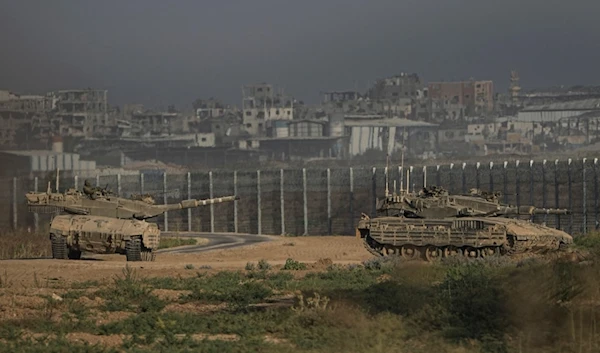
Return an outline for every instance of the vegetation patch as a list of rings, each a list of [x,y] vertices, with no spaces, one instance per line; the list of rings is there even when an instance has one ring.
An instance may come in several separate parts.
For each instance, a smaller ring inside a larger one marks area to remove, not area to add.
[[[0,242],[3,246],[0,246],[0,259],[15,259],[36,258],[47,257],[51,255],[51,244],[49,240],[48,233],[41,230],[37,232],[24,229],[15,231],[11,230],[0,232]]]
[[[600,352],[600,339],[596,329],[600,318],[600,264],[587,260],[585,265],[564,260],[542,261],[509,261],[495,259],[444,261],[434,264],[403,262],[382,258],[347,266],[325,262],[326,268],[317,272],[290,258],[280,271],[273,271],[265,261],[241,271],[197,272],[196,276],[142,278],[129,266],[109,282],[96,284],[101,287],[91,294],[89,287],[96,283],[73,284],[71,290],[60,292],[42,290],[34,295],[35,301],[15,300],[11,308],[28,313],[11,319],[11,315],[0,316],[0,351],[33,352],[43,345],[45,351],[104,352],[128,351],[133,352],[241,352],[250,351],[273,352],[383,352],[531,352]]]
[[[162,249],[171,248],[182,246],[187,246],[201,244],[208,241],[205,238],[200,241],[196,238],[174,237],[161,237],[160,240],[158,249]]]

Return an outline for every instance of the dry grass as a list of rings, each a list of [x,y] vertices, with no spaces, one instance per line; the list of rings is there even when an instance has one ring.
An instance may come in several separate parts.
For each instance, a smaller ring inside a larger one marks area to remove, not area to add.
[[[0,233],[0,255],[0,259],[12,259],[35,258],[51,256],[51,245],[47,232],[39,231],[37,232],[24,230],[11,231],[5,231]]]

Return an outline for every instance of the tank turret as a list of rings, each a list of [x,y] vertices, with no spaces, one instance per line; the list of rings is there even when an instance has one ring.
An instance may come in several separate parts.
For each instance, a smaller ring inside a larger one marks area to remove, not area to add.
[[[484,217],[509,217],[540,214],[565,215],[570,213],[568,209],[540,208],[531,205],[517,206],[499,203],[500,193],[487,193],[474,189],[467,195],[450,195],[444,188],[433,186],[428,188],[424,188],[417,193],[413,192],[402,192],[398,195],[392,194],[378,200],[376,208],[378,216],[401,216],[411,218],[434,218],[479,216]]]

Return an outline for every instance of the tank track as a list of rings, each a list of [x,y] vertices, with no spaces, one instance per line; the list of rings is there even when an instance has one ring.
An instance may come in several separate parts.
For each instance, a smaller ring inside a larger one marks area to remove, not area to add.
[[[68,251],[65,237],[52,235],[51,237],[52,257],[54,259],[67,259],[68,257]]]
[[[134,239],[127,241],[125,249],[126,257],[127,261],[155,261],[155,254],[150,249],[146,249],[142,244],[142,240],[138,238],[134,238]]]
[[[448,255],[444,254],[443,247],[434,247],[438,252],[436,258],[430,258],[425,254],[426,250],[426,246],[420,247],[417,247],[418,254],[408,258],[416,260],[420,259],[428,262],[438,260],[442,258],[453,256],[459,256],[471,258],[496,257],[499,256],[510,256],[517,251],[514,249],[503,246],[481,248],[464,247],[467,248],[471,248],[471,256],[469,256],[465,253],[466,249],[457,248],[459,251],[453,255]],[[386,254],[376,249],[370,244],[369,240],[374,244],[381,246],[382,250],[386,245],[378,243],[367,234],[362,238],[363,242],[363,245],[368,252],[377,257],[396,256],[403,256],[397,252],[393,254]],[[487,253],[483,253],[483,249],[488,249]],[[474,249],[476,253],[472,253]]]
[[[68,246],[65,238],[61,236],[57,236],[53,235],[51,238],[52,250],[52,259],[68,259],[77,260],[81,258],[82,251],[78,249]]]
[[[363,240],[363,245],[367,251],[368,251],[373,255],[377,257],[383,257],[384,255],[375,250],[376,249],[371,248],[367,241],[367,237],[364,237]]]

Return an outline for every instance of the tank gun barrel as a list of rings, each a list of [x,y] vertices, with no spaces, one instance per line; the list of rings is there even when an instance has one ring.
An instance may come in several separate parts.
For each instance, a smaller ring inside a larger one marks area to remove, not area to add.
[[[219,203],[232,201],[239,200],[239,196],[227,196],[225,197],[213,198],[200,200],[194,199],[184,200],[179,203],[175,204],[170,204],[166,205],[165,209],[168,210],[184,209],[193,208]]]
[[[201,200],[195,199],[184,200],[178,203],[173,204],[157,205],[152,205],[139,212],[133,214],[133,218],[138,219],[147,219],[155,217],[168,211],[186,209],[209,205],[219,203],[232,201],[239,200],[239,196],[228,196],[224,197],[221,197]]]

